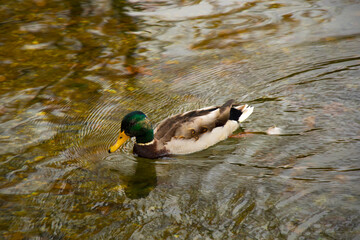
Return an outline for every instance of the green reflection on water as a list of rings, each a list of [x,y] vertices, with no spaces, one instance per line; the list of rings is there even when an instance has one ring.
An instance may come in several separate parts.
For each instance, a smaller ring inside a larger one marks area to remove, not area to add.
[[[306,1],[275,3],[260,1],[249,3],[190,1],[163,2],[135,1],[74,1],[27,0],[6,2],[0,6],[0,119],[1,123],[0,146],[0,233],[4,239],[80,239],[138,239],[150,237],[157,239],[238,239],[355,238],[359,233],[358,160],[358,95],[359,57],[355,50],[359,48],[358,34],[355,30],[356,4],[349,1],[340,8],[318,2],[310,6]],[[231,97],[255,105],[255,112],[242,128],[248,134],[240,134],[200,153],[152,161],[132,156],[132,141],[112,157],[105,151],[117,136],[122,116],[133,110],[143,110],[155,124],[169,115],[212,104],[221,104]],[[276,123],[285,132],[278,136],[268,136],[265,131]]]

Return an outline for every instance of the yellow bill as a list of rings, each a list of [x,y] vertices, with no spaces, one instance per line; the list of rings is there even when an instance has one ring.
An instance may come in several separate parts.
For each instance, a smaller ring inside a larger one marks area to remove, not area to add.
[[[122,132],[120,132],[119,136],[116,143],[112,146],[110,147],[109,152],[110,153],[112,153],[116,151],[124,142],[130,138],[130,137],[126,135],[124,131]]]

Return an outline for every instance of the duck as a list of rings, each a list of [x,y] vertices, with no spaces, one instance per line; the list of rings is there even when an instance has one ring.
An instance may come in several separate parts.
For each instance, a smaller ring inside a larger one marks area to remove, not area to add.
[[[152,159],[160,158],[173,155],[182,155],[194,153],[208,148],[227,138],[240,127],[240,123],[246,120],[252,113],[254,108],[252,106],[236,104],[234,99],[226,101],[222,106],[212,106],[190,111],[172,116],[160,122],[154,130],[151,123],[147,116],[142,111],[134,111],[127,114],[122,120],[120,133],[115,144],[111,146],[108,152],[113,153],[130,138],[135,137],[135,143],[133,149],[133,153],[140,157]]]

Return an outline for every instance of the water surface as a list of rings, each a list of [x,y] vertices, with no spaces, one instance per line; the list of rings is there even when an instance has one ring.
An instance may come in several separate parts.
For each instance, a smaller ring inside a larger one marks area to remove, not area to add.
[[[85,1],[22,0],[1,2],[0,9],[0,233],[3,239],[296,239],[357,239],[360,233],[359,140],[360,133],[359,90],[360,62],[360,6],[357,1],[159,1]],[[195,154],[150,160],[133,156],[131,141],[114,154],[108,155],[107,150],[117,137],[122,117],[131,110],[140,110],[146,113],[154,124],[171,115],[210,105],[220,105],[230,98],[255,106],[255,111],[234,136],[208,149]],[[268,135],[267,130],[275,125],[283,131],[278,135]]]

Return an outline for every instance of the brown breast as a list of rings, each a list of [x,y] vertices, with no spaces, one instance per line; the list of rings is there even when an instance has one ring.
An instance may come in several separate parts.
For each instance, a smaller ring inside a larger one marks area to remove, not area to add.
[[[139,144],[135,144],[133,150],[134,153],[141,157],[153,159],[163,157],[169,155],[169,153],[164,149],[158,149],[158,145],[156,140],[154,140],[154,143],[147,145]]]

